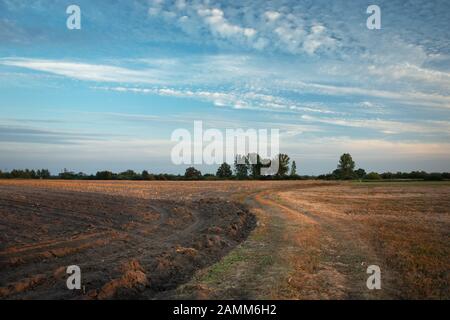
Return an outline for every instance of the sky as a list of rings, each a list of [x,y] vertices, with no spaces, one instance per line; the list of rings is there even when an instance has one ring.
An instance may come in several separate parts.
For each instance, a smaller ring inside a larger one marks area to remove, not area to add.
[[[280,129],[280,149],[296,161],[299,174],[319,174],[334,171],[341,153],[350,152],[358,166],[370,171],[450,171],[450,1],[360,0],[257,1],[81,0],[0,0],[0,170],[19,168],[48,168],[55,174],[64,169],[94,173],[98,170],[122,171],[128,169],[156,172],[183,173],[187,165],[174,165],[169,157],[174,144],[170,134],[179,127],[193,130],[194,121],[201,120],[205,128]],[[66,25],[68,5],[78,5],[81,10],[81,30],[69,30]],[[367,6],[374,4],[381,8],[381,29],[367,29]],[[217,166],[199,165],[202,172],[214,172]]]

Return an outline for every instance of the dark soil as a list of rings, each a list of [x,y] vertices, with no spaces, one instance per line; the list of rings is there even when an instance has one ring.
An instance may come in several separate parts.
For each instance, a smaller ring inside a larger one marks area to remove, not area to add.
[[[23,186],[0,186],[0,299],[128,299],[170,298],[174,289],[189,280],[196,271],[216,262],[234,247],[246,238],[255,225],[255,217],[241,204],[217,198],[183,200],[149,199],[105,194],[101,193],[27,187]],[[68,290],[66,286],[66,268],[70,265],[77,265],[81,268],[82,290]]]

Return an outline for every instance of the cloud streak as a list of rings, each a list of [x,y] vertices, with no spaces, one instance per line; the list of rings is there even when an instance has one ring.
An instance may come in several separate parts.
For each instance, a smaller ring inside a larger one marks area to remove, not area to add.
[[[169,84],[172,78],[180,85],[188,85],[193,81],[189,78],[180,77],[178,72],[170,67],[166,69],[157,69],[153,68],[135,69],[102,64],[94,64],[66,61],[17,58],[5,58],[0,60],[0,65],[25,68],[37,71],[45,72],[80,80],[97,82],[139,84],[151,84],[160,86]],[[396,101],[404,104],[443,108],[450,108],[450,96],[437,93],[428,93],[417,91],[394,91],[356,87],[340,86],[301,81],[287,75],[287,78],[276,77],[272,80],[273,73],[260,72],[260,76],[267,80],[266,85],[257,84],[259,90],[291,90],[300,94],[305,93],[312,93],[335,96],[356,96],[378,98]],[[252,106],[244,100],[240,101],[235,94],[229,92],[225,93],[214,93],[203,91],[184,91],[162,88],[156,89],[146,89],[118,87],[114,91],[152,93],[157,94],[190,97],[195,97],[212,101],[217,105],[225,104],[238,108],[258,107],[258,105]],[[258,92],[259,100],[267,100],[265,106],[271,105],[273,109],[290,107],[294,110],[302,107],[281,98],[275,99],[273,95],[264,95]],[[211,85],[210,80],[205,77],[200,69],[198,78],[194,73],[192,79],[200,85],[207,86]],[[212,78],[213,83],[231,83],[236,75],[223,74],[217,79]],[[211,66],[207,69],[218,73],[224,66],[219,64]],[[419,78],[423,80],[423,77],[432,78],[433,72],[427,73],[421,69]],[[246,72],[244,64],[239,73],[249,74],[254,71]],[[441,72],[441,78],[445,80],[447,75]],[[247,96],[256,94],[250,92],[243,95]],[[249,79],[248,85],[252,85],[253,80]],[[239,90],[245,90],[245,81],[244,88]]]
[[[421,121],[419,122],[393,121],[377,119],[350,119],[328,118],[320,118],[304,115],[303,114],[302,119],[308,122],[317,123],[321,123],[338,126],[347,127],[369,129],[373,129],[385,134],[415,133],[420,134],[436,134],[448,136],[450,135],[450,122],[446,121]]]
[[[74,62],[37,59],[1,59],[0,64],[7,66],[20,67],[38,71],[52,73],[58,75],[80,80],[88,81],[109,82],[149,83],[160,83],[160,80],[153,76],[151,70],[140,71],[131,69],[108,65],[102,65]]]

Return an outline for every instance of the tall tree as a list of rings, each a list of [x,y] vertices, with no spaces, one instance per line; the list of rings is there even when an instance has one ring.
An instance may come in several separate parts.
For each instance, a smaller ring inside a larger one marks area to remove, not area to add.
[[[40,172],[40,178],[45,179],[49,179],[51,176],[50,171],[47,169],[42,169]]]
[[[228,178],[232,176],[232,171],[230,165],[225,162],[218,168],[216,175],[217,177],[222,178]]]
[[[248,177],[248,162],[246,157],[241,155],[237,155],[235,158],[234,165],[235,173],[238,179],[244,179]]]
[[[341,179],[351,179],[354,177],[354,173],[355,163],[349,153],[344,153],[346,154],[341,155],[337,169],[338,169],[339,175]]]
[[[250,153],[252,154],[248,154],[247,158],[248,168],[252,177],[252,178],[257,179],[261,176],[261,169],[263,166],[261,157],[256,153]]]
[[[297,170],[296,163],[297,162],[293,161],[291,167],[290,176],[292,176],[292,177],[297,175]]]

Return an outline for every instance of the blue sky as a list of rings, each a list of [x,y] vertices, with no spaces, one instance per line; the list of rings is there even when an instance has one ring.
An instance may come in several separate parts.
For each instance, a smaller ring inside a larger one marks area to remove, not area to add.
[[[127,169],[182,173],[186,166],[176,166],[170,163],[171,133],[177,128],[192,129],[194,120],[202,120],[206,128],[279,128],[281,133],[281,149],[294,159],[301,174],[314,174],[332,171],[340,154],[350,151],[359,166],[369,171],[405,170],[450,171],[450,1],[181,1],[156,0],[112,1],[0,0],[0,170],[46,167],[56,173],[65,168],[76,171],[94,172],[101,169],[118,171]],[[81,9],[82,30],[67,30],[66,7],[76,3]],[[375,3],[381,8],[382,30],[366,29],[367,7]],[[201,170],[213,172],[216,168],[200,166]]]

